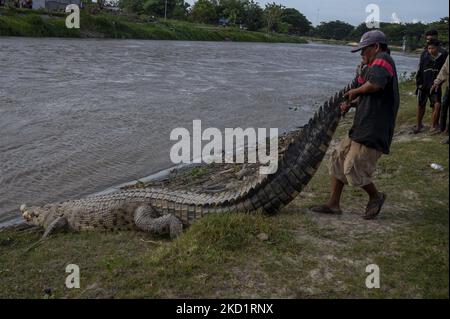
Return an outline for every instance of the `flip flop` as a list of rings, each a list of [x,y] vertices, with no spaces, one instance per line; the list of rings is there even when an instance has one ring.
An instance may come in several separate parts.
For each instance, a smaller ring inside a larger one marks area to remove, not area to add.
[[[364,217],[364,219],[369,220],[376,218],[376,217],[380,212],[383,205],[386,199],[386,194],[382,193],[380,193],[382,197],[374,201],[368,203]]]
[[[318,206],[310,207],[311,211],[318,213],[334,215],[341,215],[342,213],[343,212],[339,209],[340,210],[330,208],[326,205],[322,205]]]

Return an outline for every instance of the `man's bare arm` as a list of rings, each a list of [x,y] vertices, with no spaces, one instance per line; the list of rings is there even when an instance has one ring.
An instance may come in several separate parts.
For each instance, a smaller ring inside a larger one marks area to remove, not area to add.
[[[380,87],[368,81],[366,83],[359,87],[355,89],[349,90],[344,96],[344,98],[346,98],[351,101],[355,100],[356,98],[362,94],[367,94],[374,93],[382,89]]]

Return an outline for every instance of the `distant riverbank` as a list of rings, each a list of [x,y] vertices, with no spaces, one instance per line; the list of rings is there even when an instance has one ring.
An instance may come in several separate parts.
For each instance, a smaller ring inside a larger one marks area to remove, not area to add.
[[[309,42],[309,43],[313,43],[330,45],[351,46],[356,46],[357,44],[358,43],[346,40],[341,40],[327,39],[312,37],[305,37],[305,40]],[[408,55],[412,56],[416,56],[419,57],[423,49],[424,48],[417,49],[412,51],[410,50],[403,51],[403,48],[399,46],[392,45],[388,46],[390,47],[391,51],[398,52]]]
[[[0,36],[54,37],[98,38],[140,39],[163,40],[219,41],[256,42],[301,43],[308,43],[303,37],[280,34],[248,31],[233,27],[223,27],[172,20],[162,21],[146,21],[138,18],[132,19],[105,13],[94,15],[81,12],[80,21],[80,29],[68,29],[65,25],[65,13],[48,13],[43,11],[0,9]]]

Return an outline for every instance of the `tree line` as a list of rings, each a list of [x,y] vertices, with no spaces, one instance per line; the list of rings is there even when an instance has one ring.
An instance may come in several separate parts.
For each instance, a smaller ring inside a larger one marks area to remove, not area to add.
[[[424,35],[427,30],[436,29],[439,33],[439,39],[446,45],[448,45],[449,29],[449,16],[432,23],[426,24],[421,22],[413,23],[380,23],[380,30],[386,34],[392,45],[402,46],[404,42],[409,49],[415,49],[424,45]],[[329,39],[354,41],[358,41],[365,32],[369,31],[365,23],[362,23],[356,27],[341,21],[333,21],[329,22],[323,22],[315,28],[314,35],[322,38]]]
[[[284,34],[315,37],[325,39],[349,41],[359,41],[360,37],[368,30],[365,23],[355,26],[341,20],[322,22],[315,27],[301,12],[294,8],[289,8],[275,2],[269,3],[262,7],[254,0],[197,0],[192,6],[184,0],[97,0],[95,6],[101,8],[109,6],[118,7],[126,14],[145,15],[157,18],[167,17],[168,19],[183,20],[192,22],[209,24],[235,26],[252,31],[274,32]],[[427,30],[434,29],[439,30],[440,40],[448,46],[449,28],[449,16],[432,23],[426,24],[421,22],[415,23],[381,23],[380,28],[390,39],[391,44],[401,46],[405,41],[408,49],[415,49],[424,45],[424,35]],[[92,0],[82,0],[86,4],[92,4]],[[9,2],[19,0],[3,0]]]
[[[259,31],[272,32],[304,36],[309,34],[312,29],[312,24],[304,15],[294,8],[286,8],[285,6],[274,3],[267,4],[263,9],[255,0],[197,0],[192,6],[184,0],[109,0],[105,5],[112,5],[121,8],[124,12],[132,14],[144,14],[157,17],[166,17],[170,19],[183,20],[199,23],[212,24],[219,24],[230,26],[237,26],[252,31]]]

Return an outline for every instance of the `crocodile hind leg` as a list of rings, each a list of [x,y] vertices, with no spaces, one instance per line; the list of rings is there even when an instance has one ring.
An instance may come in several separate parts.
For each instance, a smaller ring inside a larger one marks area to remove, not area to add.
[[[134,221],[137,227],[141,230],[155,234],[162,235],[169,234],[172,239],[178,236],[182,232],[183,226],[180,220],[171,214],[167,214],[162,216],[158,216],[157,212],[149,205],[142,205],[136,209],[134,217]]]

